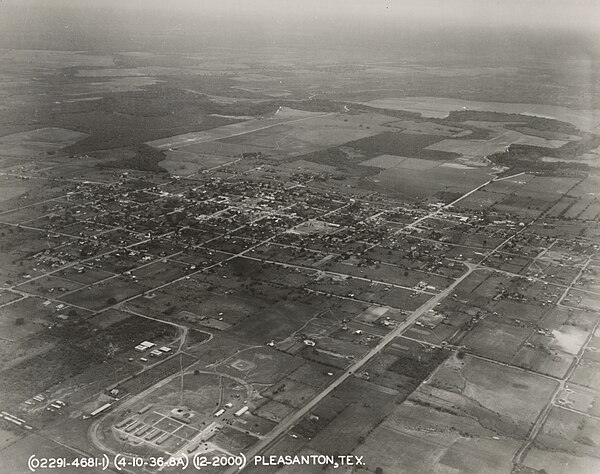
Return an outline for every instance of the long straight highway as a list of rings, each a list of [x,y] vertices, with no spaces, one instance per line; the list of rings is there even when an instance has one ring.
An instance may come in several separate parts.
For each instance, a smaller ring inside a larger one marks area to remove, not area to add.
[[[458,278],[446,289],[433,297],[417,309],[403,322],[399,324],[396,328],[381,339],[379,343],[347,369],[334,381],[299,410],[291,414],[280,423],[277,427],[261,440],[249,449],[245,454],[250,463],[252,459],[271,445],[274,441],[291,428],[305,416],[322,400],[342,384],[350,377],[357,372],[398,337],[406,329],[431,309],[432,309],[443,299],[453,292],[455,287],[470,275],[470,274],[478,268],[467,263],[468,269],[463,275]],[[228,474],[232,474],[239,471],[237,467],[224,471]]]

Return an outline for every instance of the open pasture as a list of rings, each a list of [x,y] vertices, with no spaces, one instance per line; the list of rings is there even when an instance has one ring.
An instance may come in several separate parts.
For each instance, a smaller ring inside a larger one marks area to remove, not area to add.
[[[546,140],[541,138],[528,136],[512,130],[509,130],[493,138],[486,140],[452,139],[447,139],[431,145],[425,149],[456,153],[468,157],[486,157],[492,154],[504,151],[512,144],[517,144],[551,148],[557,148],[567,143],[566,141],[550,140]]]
[[[382,467],[384,471],[405,473],[418,472],[446,473],[452,471],[472,473],[487,472],[500,474],[510,470],[512,457],[520,445],[541,410],[542,404],[548,400],[556,384],[551,381],[511,368],[468,357],[461,359],[452,358],[443,363],[428,381],[427,385],[422,385],[380,425],[368,435],[363,445],[356,448],[355,452],[366,457],[369,469]]]
[[[234,124],[226,125],[208,130],[197,132],[193,132],[162,139],[147,142],[148,145],[162,150],[171,149],[177,149],[204,142],[220,140],[248,134],[278,126],[289,121],[309,119],[323,115],[323,114],[315,112],[308,112],[284,108],[279,115],[275,114],[265,117],[244,121]]]
[[[461,362],[450,358],[435,372],[428,385],[420,387],[415,396],[424,401],[438,399],[440,403],[449,402],[468,410],[469,405],[476,403],[482,410],[479,422],[484,425],[490,422],[498,431],[505,431],[501,434],[513,437],[521,437],[526,435],[544,405],[549,399],[557,385],[555,381],[517,369],[466,356]],[[455,392],[460,394],[457,399]],[[493,412],[494,416],[487,419]],[[456,376],[457,369],[460,377]]]
[[[584,359],[582,359],[575,369],[569,380],[569,382],[589,388],[598,393],[600,392],[600,364]]]
[[[189,145],[183,147],[165,151],[167,156],[174,161],[181,157],[184,161],[188,156],[185,154],[190,154],[194,156],[201,156],[202,160],[209,159],[214,159],[210,157],[218,157],[222,160],[234,160],[243,157],[243,153],[253,153],[267,155],[271,151],[267,148],[254,146],[244,142],[239,144],[223,140],[214,140],[212,141],[204,141]]]
[[[17,133],[0,137],[0,155],[18,158],[30,158],[46,156],[49,154],[53,154],[60,149],[74,143],[88,135],[86,134],[66,129],[54,127],[50,127],[30,131]]]
[[[433,135],[438,135],[446,137],[450,137],[459,134],[466,132],[467,135],[472,132],[469,130],[465,130],[461,128],[444,125],[433,122],[429,122],[425,121],[421,122],[417,122],[410,120],[397,120],[386,125],[397,128],[413,133],[419,133]]]
[[[270,154],[293,156],[319,150],[323,148],[340,145],[351,141],[372,136],[387,130],[382,124],[390,118],[385,116],[376,114],[346,115],[339,114],[322,116],[317,116],[308,120],[285,122],[277,126],[261,129],[245,135],[235,136],[222,140],[228,143],[240,144],[254,146],[263,149],[268,149]]]
[[[447,192],[459,192],[463,193],[489,180],[491,176],[479,169],[459,169],[439,166],[435,168],[424,170],[400,169],[394,168],[383,171],[362,181],[361,187],[381,192],[387,195],[405,197],[412,199],[422,199],[442,191]]]
[[[465,156],[485,156],[505,150],[507,146],[516,141],[520,136],[519,132],[508,131],[503,134],[489,140],[450,139],[443,140],[427,147],[428,150],[434,150],[455,153]]]
[[[590,473],[597,472],[598,460],[600,454],[597,447],[600,442],[600,426],[597,419],[578,414],[558,407],[553,407],[548,417],[534,441],[534,450],[528,454],[525,460],[525,465],[538,469],[544,469],[550,474],[561,474],[569,472]]]
[[[560,195],[566,194],[571,195],[579,186],[582,181],[582,178],[570,177],[556,177],[536,176],[532,179],[527,181],[527,185],[523,187],[523,192],[559,194]]]
[[[170,150],[165,152],[166,158],[158,163],[159,166],[166,170],[172,175],[181,176],[185,176],[197,173],[201,171],[225,165],[234,162],[236,158],[216,155],[210,155],[197,153],[186,150]]]
[[[492,208],[498,212],[506,213],[518,216],[522,218],[534,218],[551,208],[554,203],[560,199],[560,195],[554,195],[547,193],[535,195],[520,196],[515,194],[511,194],[501,201],[495,204]]]
[[[455,206],[460,209],[477,210],[488,209],[497,203],[501,201],[507,197],[503,194],[488,191],[484,188],[458,202]]]
[[[587,177],[569,191],[568,195],[577,198],[586,196],[590,197],[600,195],[600,177],[592,175]]]
[[[437,414],[431,410],[420,415],[434,422],[438,420],[448,425],[447,431],[427,431],[414,427],[400,428],[385,422],[379,426],[367,437],[366,441],[355,449],[354,454],[363,456],[368,470],[373,473],[379,467],[385,472],[404,474],[422,473],[441,474],[456,472],[472,474],[488,473],[493,474],[504,474],[511,471],[510,457],[517,450],[519,443],[511,439],[492,440],[493,430],[478,437],[464,436],[457,430],[462,431],[464,424],[452,425],[452,420],[447,421],[448,415]],[[419,416],[416,406],[414,417]],[[459,427],[454,429],[450,426]]]
[[[364,166],[371,166],[384,169],[402,169],[424,171],[441,165],[435,161],[401,156],[397,156],[384,154],[359,163]]]

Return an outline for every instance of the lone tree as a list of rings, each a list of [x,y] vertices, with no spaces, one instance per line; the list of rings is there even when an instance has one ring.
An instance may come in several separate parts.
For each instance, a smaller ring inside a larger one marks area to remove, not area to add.
[[[23,317],[19,317],[15,319],[15,325],[20,326],[25,324],[25,319]]]

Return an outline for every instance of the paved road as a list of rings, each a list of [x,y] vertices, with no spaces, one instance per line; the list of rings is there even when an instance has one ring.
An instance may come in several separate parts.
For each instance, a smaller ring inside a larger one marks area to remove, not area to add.
[[[252,447],[246,454],[250,466],[252,461],[253,457],[265,449],[279,437],[290,429],[313,409],[316,405],[350,377],[363,367],[375,356],[379,353],[387,346],[407,328],[411,325],[420,317],[436,306],[436,304],[449,295],[454,289],[458,285],[472,273],[477,267],[468,264],[468,270],[451,285],[442,292],[432,298],[412,313],[405,321],[400,324],[392,331],[382,338],[378,344],[346,370],[332,383],[316,396],[302,408],[285,419],[271,432],[267,436]],[[231,474],[238,472],[237,468],[232,468],[224,472]]]
[[[457,199],[443,206],[420,218],[415,221],[408,224],[404,229],[399,229],[398,234],[401,230],[412,229],[418,224],[430,218],[434,217],[444,211],[452,207],[459,202],[463,200],[469,196],[475,193],[489,184],[493,182],[505,180],[514,178],[522,175],[526,173],[521,172],[514,175],[509,176],[501,178],[495,177],[487,181],[457,198]]]
[[[572,411],[576,411],[570,409],[555,402],[556,398],[562,391],[568,387],[568,383],[573,373],[579,365],[580,361],[593,337],[600,326],[600,320],[594,324],[594,326],[589,333],[584,343],[580,348],[569,368],[566,373],[559,381],[559,383],[543,408],[529,433],[528,437],[512,458],[513,468],[521,464],[525,461],[534,441],[550,415],[552,408],[557,407]],[[580,415],[587,416],[590,414],[578,412]]]
[[[378,344],[339,376],[336,380],[317,395],[301,409],[287,417],[271,432],[263,439],[249,449],[246,455],[250,464],[254,456],[267,448],[280,436],[286,432],[311,411],[316,405],[350,377],[368,363],[373,357],[379,353],[406,329],[420,317],[434,307],[447,296],[465,279],[474,271],[478,269],[477,265],[464,262],[468,269],[466,273],[459,277],[446,289],[433,297],[415,311],[403,322],[392,331],[382,338]],[[480,185],[464,194],[454,201],[440,208],[435,210],[407,225],[404,229],[411,228],[423,220],[433,217],[489,184],[496,181],[514,178],[524,173],[521,173],[503,178],[494,178]],[[237,472],[237,468],[232,468],[224,472],[231,474]],[[487,256],[492,255],[490,251]]]

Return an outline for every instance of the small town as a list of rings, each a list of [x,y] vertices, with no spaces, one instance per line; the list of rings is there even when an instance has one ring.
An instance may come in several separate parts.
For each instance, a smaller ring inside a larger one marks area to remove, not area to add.
[[[580,26],[581,14],[572,30],[535,24],[537,16],[563,24],[567,8],[554,1],[479,5],[486,30],[462,24],[470,19],[435,0],[424,0],[439,25],[422,20],[419,8],[358,1],[336,9],[321,4],[259,0],[251,9],[227,0],[211,6],[176,0],[170,5],[59,0],[51,6],[40,0],[0,1],[0,348],[0,474],[52,471],[62,473],[274,473],[594,474],[600,467],[600,93],[594,80],[600,54],[593,31]],[[498,23],[510,6],[522,14],[523,29]]]

